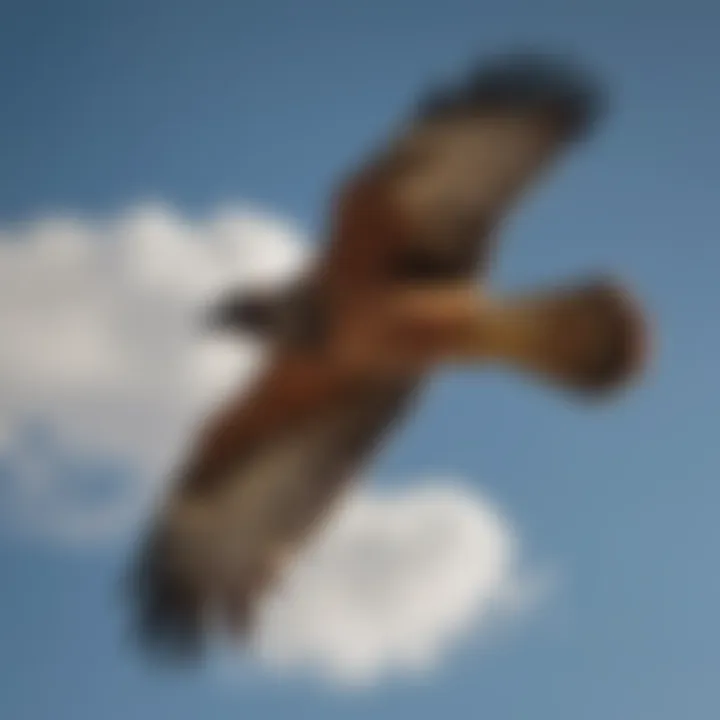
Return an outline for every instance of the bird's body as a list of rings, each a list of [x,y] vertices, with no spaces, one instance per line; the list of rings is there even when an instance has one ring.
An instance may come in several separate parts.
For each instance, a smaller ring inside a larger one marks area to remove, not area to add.
[[[194,649],[201,640],[209,611],[234,628],[246,628],[256,601],[332,506],[335,499],[420,391],[426,376],[440,363],[506,363],[577,390],[602,391],[629,377],[642,357],[642,320],[627,294],[610,282],[587,282],[500,301],[488,292],[486,278],[498,225],[514,200],[560,150],[586,128],[593,115],[592,95],[585,82],[548,63],[523,59],[492,67],[425,107],[385,150],[344,183],[334,208],[327,251],[297,285],[274,296],[227,298],[218,317],[229,327],[252,327],[265,334],[273,348],[268,368],[252,390],[230,401],[209,420],[187,461],[141,557],[136,578],[143,636],[177,649]]]

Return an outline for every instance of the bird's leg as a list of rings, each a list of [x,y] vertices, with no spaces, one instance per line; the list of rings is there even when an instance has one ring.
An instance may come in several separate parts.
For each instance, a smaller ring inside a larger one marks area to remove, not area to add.
[[[625,380],[639,367],[644,357],[644,321],[632,299],[616,285],[603,281],[593,281],[571,286],[565,286],[503,299],[490,299],[474,287],[459,285],[445,287],[400,289],[389,293],[374,309],[378,358],[387,364],[410,371],[426,368],[438,362],[464,363],[473,362],[501,363],[538,374],[559,384],[590,391],[609,388]]]

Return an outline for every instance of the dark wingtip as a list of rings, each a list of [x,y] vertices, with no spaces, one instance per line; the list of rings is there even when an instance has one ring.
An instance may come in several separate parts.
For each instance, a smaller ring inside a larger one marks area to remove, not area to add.
[[[575,60],[564,55],[525,51],[502,55],[474,70],[458,85],[446,89],[430,97],[420,107],[419,116],[426,120],[455,114],[480,111],[525,111],[546,113],[556,117],[568,139],[578,139],[589,132],[605,110],[606,98],[599,83]]]
[[[134,640],[143,652],[154,658],[184,664],[191,664],[197,661],[202,654],[203,636],[201,602],[197,594],[170,565],[165,539],[159,534],[148,539],[131,569],[128,577],[133,615],[132,622],[132,634]]]

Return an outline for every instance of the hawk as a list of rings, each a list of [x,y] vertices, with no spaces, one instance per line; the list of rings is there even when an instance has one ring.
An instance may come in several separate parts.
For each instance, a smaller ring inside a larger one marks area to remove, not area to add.
[[[216,326],[230,332],[255,332],[267,341],[271,350],[267,368],[250,390],[231,398],[206,420],[141,548],[133,576],[138,634],[149,646],[192,657],[202,650],[210,623],[218,623],[238,637],[249,631],[258,600],[277,579],[309,534],[315,532],[338,496],[407,411],[433,370],[441,364],[505,364],[583,396],[603,394],[635,378],[644,363],[646,331],[642,312],[630,293],[616,282],[600,276],[505,298],[489,293],[486,282],[499,226],[517,199],[568,146],[586,136],[600,113],[602,93],[575,64],[543,56],[509,55],[484,65],[419,105],[388,142],[342,182],[333,203],[326,248],[310,270],[289,287],[270,293],[230,294],[219,301],[211,317]]]

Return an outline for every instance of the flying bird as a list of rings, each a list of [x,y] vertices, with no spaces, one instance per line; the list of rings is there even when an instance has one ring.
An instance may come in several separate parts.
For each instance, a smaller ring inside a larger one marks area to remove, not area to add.
[[[292,560],[305,539],[319,527],[336,499],[412,405],[432,371],[442,364],[507,365],[582,396],[602,395],[636,378],[646,358],[646,323],[637,301],[619,282],[600,276],[502,298],[491,293],[486,283],[499,228],[518,199],[569,146],[588,135],[603,108],[603,95],[589,77],[573,63],[546,56],[508,55],[490,62],[420,103],[383,146],[339,184],[328,223],[326,248],[312,267],[290,286],[272,292],[232,293],[221,298],[210,316],[214,326],[230,333],[257,333],[272,349],[266,369],[252,389],[230,398],[203,425],[140,549],[133,575],[137,630],[148,646],[185,656],[201,652],[213,624],[241,636],[250,629],[259,600]]]

